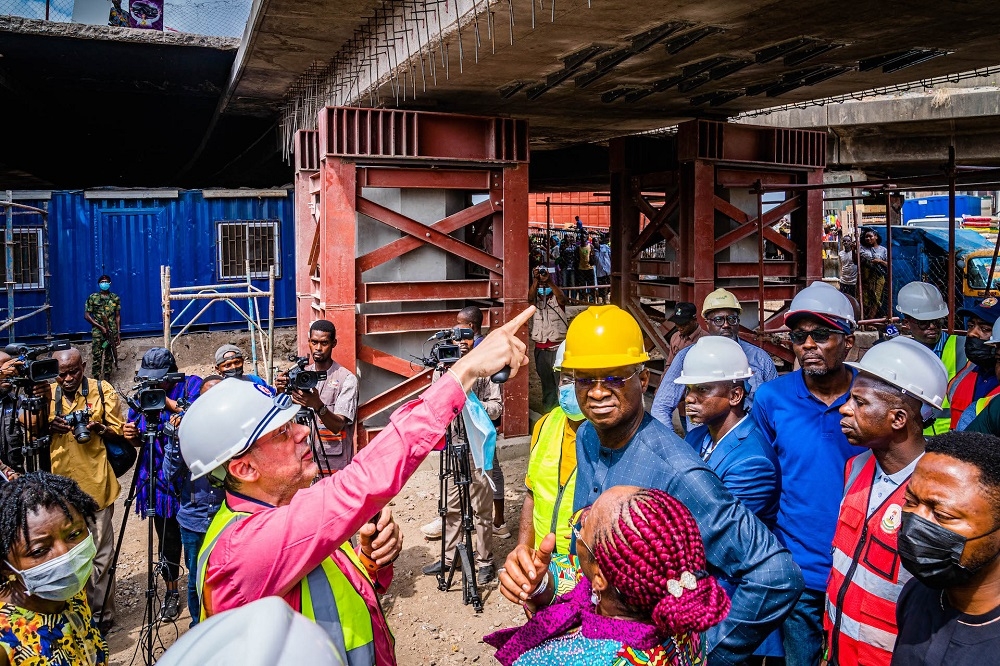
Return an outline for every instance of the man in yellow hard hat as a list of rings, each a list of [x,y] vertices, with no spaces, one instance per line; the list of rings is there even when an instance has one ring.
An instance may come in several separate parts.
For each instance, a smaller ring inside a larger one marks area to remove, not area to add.
[[[578,406],[587,419],[577,430],[577,476],[573,505],[577,511],[592,504],[603,491],[620,484],[662,489],[683,502],[695,517],[705,543],[709,571],[735,581],[729,617],[705,633],[710,662],[724,664],[743,663],[767,635],[777,628],[794,604],[803,586],[802,574],[788,552],[771,533],[745,506],[733,497],[716,474],[705,465],[689,444],[677,437],[672,430],[644,412],[643,397],[649,378],[641,330],[633,317],[616,306],[594,306],[579,314],[568,329],[562,371],[573,375]],[[499,579],[504,596],[532,611],[553,601],[553,591],[564,592],[575,580],[575,573],[559,566],[549,570],[556,538],[550,533],[537,546],[520,543],[508,557]]]
[[[739,338],[740,318],[742,308],[736,296],[727,290],[720,288],[710,293],[703,302],[702,315],[706,322],[708,335],[728,337],[738,343],[746,355],[753,372],[752,376],[748,381],[748,394],[746,398],[746,410],[750,410],[757,387],[763,383],[777,378],[777,370],[769,354],[753,344]],[[681,405],[684,395],[684,386],[674,382],[681,375],[684,359],[691,347],[679,351],[673,358],[662,378],[654,399],[651,411],[652,416],[671,428],[673,411]]]

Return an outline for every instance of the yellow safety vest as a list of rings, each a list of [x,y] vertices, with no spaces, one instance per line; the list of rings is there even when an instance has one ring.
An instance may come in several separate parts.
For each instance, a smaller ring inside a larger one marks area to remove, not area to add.
[[[957,362],[957,341],[962,336],[950,335],[946,341],[940,357],[947,370],[949,383],[958,374]],[[944,396],[940,412],[947,415],[935,419],[922,433],[926,436],[930,436],[943,434],[951,430],[950,392]]]
[[[563,459],[563,440],[568,421],[566,414],[559,406],[543,417],[536,443],[529,454],[528,475],[531,481],[534,502],[533,521],[535,536],[535,549],[548,533],[556,533],[555,553],[568,553],[571,534],[569,521],[572,516],[576,477],[576,464],[564,485],[560,485],[560,475]]]
[[[374,637],[370,613],[364,598],[360,595],[332,557],[328,557],[300,581],[301,605],[301,614],[316,622],[328,635],[340,654],[342,662],[348,666],[375,666]],[[208,528],[198,559],[197,591],[201,600],[201,620],[206,619],[206,605],[204,601],[204,585],[208,562],[212,550],[226,528],[252,514],[241,512],[233,512],[224,501]],[[349,543],[344,543],[341,548],[365,579],[371,582],[363,565]]]

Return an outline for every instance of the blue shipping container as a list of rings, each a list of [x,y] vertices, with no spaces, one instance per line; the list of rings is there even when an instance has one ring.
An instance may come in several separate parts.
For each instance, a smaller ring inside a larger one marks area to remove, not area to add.
[[[126,190],[52,192],[49,199],[21,199],[17,202],[48,209],[49,265],[38,271],[40,278],[50,280],[52,332],[55,336],[89,337],[90,326],[82,317],[87,296],[97,290],[98,277],[105,272],[112,277],[112,290],[122,298],[122,333],[129,337],[155,335],[162,332],[160,265],[170,265],[173,287],[217,284],[244,281],[246,258],[256,262],[254,286],[267,290],[266,266],[272,263],[276,266],[275,314],[278,325],[293,325],[295,314],[293,197],[290,192],[283,196],[205,196],[201,190],[150,192],[150,198],[136,198]],[[41,215],[15,215],[15,247],[41,263]],[[245,328],[245,321],[228,304],[215,303],[197,320],[198,327],[220,330]],[[15,291],[15,313],[20,316],[44,303],[44,293],[38,283],[22,283]],[[18,341],[45,335],[45,314],[17,323],[15,330]],[[200,301],[190,306],[178,323],[186,323],[206,302]],[[18,276],[30,274],[28,258],[14,261]],[[7,319],[7,303],[0,286],[0,319]],[[258,299],[262,323],[266,326],[266,299]],[[186,303],[175,301],[173,309],[175,319]],[[249,307],[245,298],[236,303],[245,310]],[[37,239],[37,246],[17,242]]]
[[[907,224],[910,220],[924,218],[932,216],[948,216],[949,200],[948,195],[934,195],[936,196],[918,197],[905,200],[902,208],[903,224]],[[956,219],[960,219],[963,215],[976,216],[981,216],[981,200],[978,196],[966,195],[956,195],[955,200],[956,207],[955,209]]]

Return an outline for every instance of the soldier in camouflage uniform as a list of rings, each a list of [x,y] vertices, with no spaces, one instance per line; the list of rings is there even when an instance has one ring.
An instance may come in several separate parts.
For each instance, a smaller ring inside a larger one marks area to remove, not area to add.
[[[99,279],[99,291],[90,295],[86,301],[84,318],[92,325],[92,353],[93,359],[92,368],[94,379],[110,380],[113,369],[117,364],[117,348],[120,343],[121,308],[120,297],[110,291],[111,281],[109,275],[102,275]]]

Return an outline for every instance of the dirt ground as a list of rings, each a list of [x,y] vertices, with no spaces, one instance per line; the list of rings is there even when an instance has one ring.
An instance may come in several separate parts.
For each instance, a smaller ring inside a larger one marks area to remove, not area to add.
[[[437,517],[438,477],[438,454],[432,454],[390,506],[404,534],[404,548],[395,565],[394,581],[383,601],[383,608],[396,637],[399,665],[492,664],[493,649],[481,642],[482,635],[523,622],[523,612],[501,597],[495,583],[483,589],[484,613],[476,614],[471,606],[463,605],[459,575],[448,592],[438,591],[436,577],[422,575],[422,568],[440,557],[440,541],[425,541],[418,528]],[[143,664],[141,627],[145,610],[147,523],[135,515],[133,506],[128,515],[117,571],[117,622],[109,637],[112,665]],[[513,535],[509,540],[495,539],[494,552],[498,567],[516,543],[516,531],[525,491],[523,480],[527,464],[528,438],[500,442],[500,456],[506,479],[505,517]],[[249,350],[246,332],[192,334],[180,339],[173,348],[181,371],[203,376],[212,372],[214,349],[228,341]],[[118,369],[111,382],[125,392],[131,388],[133,375],[146,348],[162,344],[158,338],[124,340]],[[154,650],[157,657],[188,629],[190,620],[185,601],[187,573],[182,571],[180,584],[183,613],[176,622],[158,624]],[[276,330],[276,365],[286,367],[285,356],[295,350],[294,329]],[[537,410],[542,396],[534,367],[530,367],[529,398],[532,409]],[[120,479],[124,491],[116,503],[115,524],[119,530],[125,510],[123,505],[131,480],[131,473]],[[158,578],[156,609],[164,596],[164,583]],[[79,345],[85,359],[89,359],[89,345]]]

